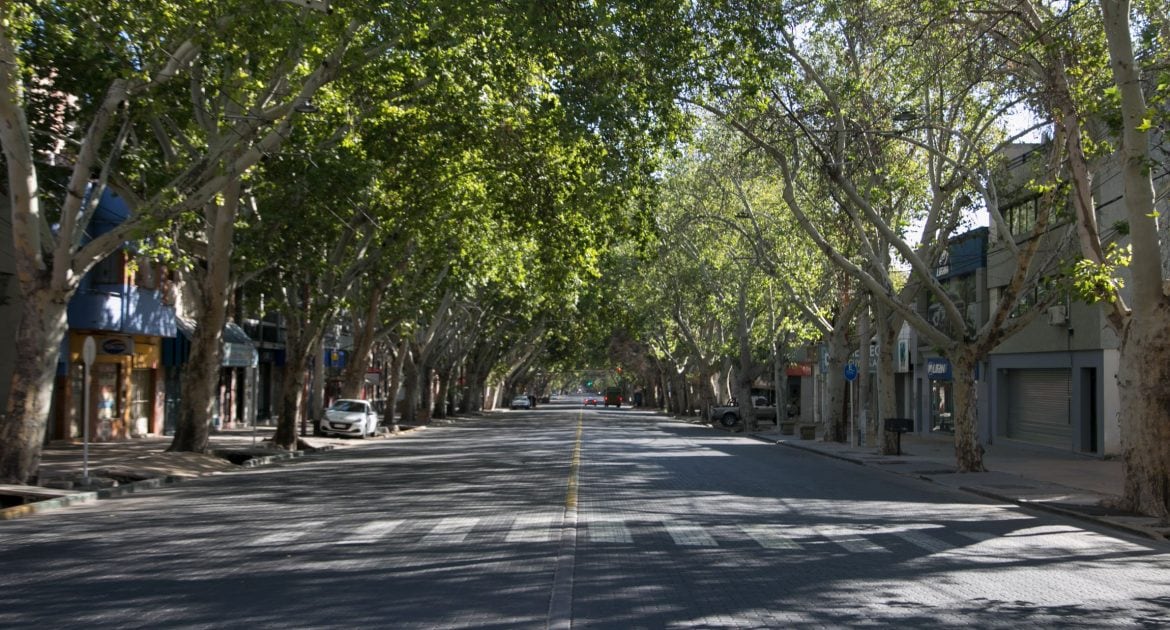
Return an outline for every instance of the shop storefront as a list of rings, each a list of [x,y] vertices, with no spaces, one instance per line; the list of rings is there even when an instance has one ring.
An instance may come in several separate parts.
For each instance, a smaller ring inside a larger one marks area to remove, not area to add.
[[[931,432],[954,433],[954,424],[953,382],[951,365],[948,360],[944,358],[933,357],[927,359],[927,373],[929,385],[930,397],[929,417]]]
[[[84,430],[83,418],[87,418],[90,438],[94,441],[108,441],[159,434],[161,430],[162,405],[161,360],[160,339],[156,337],[127,335],[103,332],[72,331],[69,336],[69,387],[65,388],[63,406],[66,411],[56,432],[58,437],[66,439],[82,438]],[[81,357],[85,338],[94,337],[96,352],[90,375],[88,413],[86,412],[85,367]]]

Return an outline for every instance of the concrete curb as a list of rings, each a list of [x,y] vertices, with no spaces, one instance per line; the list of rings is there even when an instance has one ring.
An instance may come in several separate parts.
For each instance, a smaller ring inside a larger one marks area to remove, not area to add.
[[[237,472],[233,471],[206,473],[191,476],[185,475],[169,475],[141,480],[95,491],[82,491],[62,497],[15,506],[0,510],[0,520],[11,520],[81,504],[93,503],[102,500],[114,498],[206,477]],[[334,445],[325,445],[311,450],[287,452],[252,458],[238,465],[242,469],[252,468],[272,464],[280,461],[313,455],[334,450]]]
[[[0,511],[0,521],[17,519],[70,506],[96,502],[101,498],[98,491],[85,491],[65,496],[32,503],[5,508]]]
[[[237,465],[240,469],[227,471],[203,473],[194,475],[168,475],[141,480],[108,488],[90,491],[80,491],[66,496],[0,509],[0,521],[17,519],[36,514],[117,497],[215,475],[231,474],[240,470],[270,465],[281,461],[315,455],[335,450],[335,445],[327,444],[308,450],[280,452],[251,458]],[[425,429],[426,425],[403,427],[398,434],[387,432],[379,437],[394,438]],[[212,449],[218,451],[233,451],[231,447]]]

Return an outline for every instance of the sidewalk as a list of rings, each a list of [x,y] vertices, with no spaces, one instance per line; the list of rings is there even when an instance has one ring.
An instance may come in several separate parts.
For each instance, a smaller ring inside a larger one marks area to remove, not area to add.
[[[38,486],[0,486],[0,498],[8,499],[0,509],[0,520],[7,520],[74,504],[91,502],[202,476],[229,472],[335,449],[353,447],[385,439],[385,435],[371,440],[330,437],[299,437],[310,449],[291,451],[272,448],[269,441],[276,429],[272,425],[214,431],[209,438],[209,454],[165,452],[172,440],[171,436],[142,438],[128,441],[90,443],[88,450],[89,485],[82,484],[86,467],[83,443],[63,440],[51,443],[43,449]],[[403,426],[402,433],[420,428]],[[23,497],[33,502],[15,505]]]
[[[1084,456],[1080,454],[1007,441],[985,446],[984,465],[988,471],[980,473],[960,473],[956,471],[952,435],[907,435],[902,436],[901,455],[879,455],[874,447],[853,447],[847,444],[803,439],[766,430],[752,435],[758,439],[835,458],[897,474],[914,477],[986,497],[1091,521],[1157,540],[1170,539],[1170,527],[1153,518],[1130,514],[1110,507],[1123,492],[1123,466],[1121,461]]]

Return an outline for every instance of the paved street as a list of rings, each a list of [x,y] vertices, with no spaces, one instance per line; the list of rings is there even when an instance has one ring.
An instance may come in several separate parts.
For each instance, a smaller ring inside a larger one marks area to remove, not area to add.
[[[937,485],[642,412],[543,405],[536,410],[495,413],[383,441],[0,523],[0,628],[156,628],[160,627],[401,628],[930,627],[1150,627],[1170,625],[1170,546],[995,502]]]

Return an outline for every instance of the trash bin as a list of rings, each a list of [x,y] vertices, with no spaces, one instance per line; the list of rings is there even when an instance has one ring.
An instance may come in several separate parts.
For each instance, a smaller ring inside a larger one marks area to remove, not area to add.
[[[883,421],[883,427],[885,432],[892,432],[896,434],[896,454],[901,455],[900,444],[900,438],[903,433],[913,432],[914,428],[914,422],[912,418],[885,418]]]

